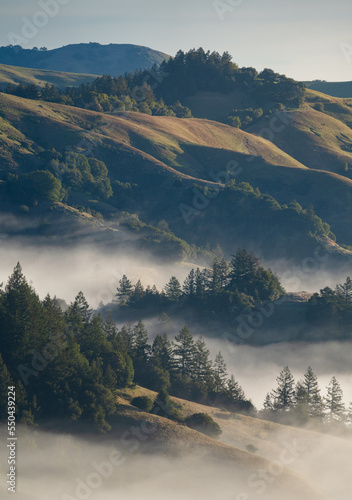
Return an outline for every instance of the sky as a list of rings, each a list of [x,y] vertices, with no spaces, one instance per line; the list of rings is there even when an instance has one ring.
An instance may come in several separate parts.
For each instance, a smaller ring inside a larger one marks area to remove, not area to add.
[[[146,46],[174,56],[179,49],[186,51],[192,48],[202,47],[206,50],[228,51],[239,66],[252,66],[259,70],[267,67],[298,80],[310,80],[347,81],[352,80],[352,35],[351,24],[352,0],[149,0],[1,0],[0,13],[0,45],[8,45],[18,39],[20,45],[26,48],[45,46],[49,49],[73,43],[96,42],[103,44],[116,43],[127,43]]]

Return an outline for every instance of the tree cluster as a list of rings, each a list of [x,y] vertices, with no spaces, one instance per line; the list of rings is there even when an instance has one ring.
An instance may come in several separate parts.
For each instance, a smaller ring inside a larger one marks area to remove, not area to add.
[[[18,85],[8,84],[4,92],[29,99],[37,99],[85,108],[100,112],[127,111],[135,111],[158,116],[175,116],[181,118],[192,118],[191,110],[182,104],[184,99],[201,91],[228,93],[239,90],[246,93],[249,99],[255,104],[255,108],[245,108],[230,112],[229,123],[235,126],[245,127],[262,116],[264,108],[266,116],[279,108],[300,106],[306,92],[303,84],[267,69],[259,73],[253,68],[240,68],[232,62],[232,58],[227,51],[221,55],[216,52],[205,51],[201,48],[193,49],[186,53],[179,51],[175,57],[154,66],[151,70],[137,71],[116,77],[104,75],[93,82],[61,90],[50,83],[41,88],[32,83],[26,84],[22,82]]]
[[[253,253],[249,253],[245,250],[238,250],[229,264],[223,259],[215,259],[209,268],[191,270],[182,285],[176,277],[172,276],[161,293],[155,286],[144,288],[139,279],[134,286],[125,274],[120,281],[116,296],[120,305],[120,310],[125,307],[132,310],[147,311],[151,314],[160,313],[164,311],[192,311],[204,319],[209,316],[231,320],[243,307],[254,307],[254,303],[277,299],[285,293],[278,279],[273,272],[262,267],[259,260]]]
[[[352,280],[348,276],[345,283],[336,285],[335,289],[328,287],[321,289],[319,293],[314,293],[308,302],[306,316],[308,322],[326,330],[333,331],[336,337],[349,338],[352,327]]]
[[[118,387],[124,387],[133,381],[133,366],[124,344],[113,323],[106,321],[99,315],[93,316],[82,293],[78,294],[75,300],[64,314],[56,298],[48,296],[42,301],[26,280],[18,263],[4,290],[0,294],[0,327],[1,347],[0,362],[1,398],[1,418],[6,418],[6,391],[8,386],[16,386],[17,420],[28,423],[47,422],[53,418],[89,424],[102,431],[109,430],[109,417],[116,409],[114,390]]]
[[[317,377],[314,373],[311,367],[308,367],[303,379],[296,383],[290,369],[286,366],[280,373],[277,379],[277,388],[267,395],[264,402],[264,408],[260,413],[263,418],[274,421],[296,425],[301,425],[313,423],[315,428],[330,426],[336,427],[345,425],[351,428],[352,422],[352,405],[347,409],[343,401],[343,392],[335,376],[331,380],[328,387],[326,396],[322,397]]]
[[[174,396],[202,403],[219,405],[236,411],[253,411],[252,403],[247,400],[242,389],[234,377],[228,375],[226,364],[220,351],[212,361],[210,358],[210,353],[203,338],[194,339],[189,330],[185,325],[171,342],[165,334],[158,334],[150,345],[149,336],[142,319],[134,326],[124,326],[119,333],[124,342],[128,354],[133,361],[134,371],[134,381],[142,386],[156,391],[167,390]],[[136,406],[145,405],[146,401],[138,400]],[[173,413],[169,408],[168,413]]]

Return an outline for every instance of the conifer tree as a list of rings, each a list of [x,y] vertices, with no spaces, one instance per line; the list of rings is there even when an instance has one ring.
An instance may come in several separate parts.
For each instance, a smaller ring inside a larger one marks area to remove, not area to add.
[[[294,406],[295,402],[295,398],[294,379],[287,365],[280,373],[277,378],[278,386],[272,393],[274,400],[273,406],[274,410],[284,411],[288,411]]]
[[[215,392],[221,392],[225,390],[227,377],[228,377],[227,367],[221,352],[219,351],[215,358],[213,366],[213,370],[214,386]]]
[[[323,400],[321,396],[320,390],[317,378],[313,371],[311,367],[308,367],[306,374],[304,376],[304,380],[303,385],[306,392],[306,401],[308,408],[309,416],[312,418],[322,418],[324,414],[324,405]]]
[[[191,376],[194,368],[194,364],[195,344],[192,336],[190,332],[185,325],[176,337],[175,336],[174,353],[175,359],[178,372],[180,373],[182,377]]]
[[[196,381],[204,383],[209,384],[211,380],[212,364],[209,358],[210,353],[203,338],[199,337],[195,342],[194,361],[194,372],[193,376]]]
[[[173,301],[177,301],[180,298],[181,294],[181,286],[179,280],[174,276],[172,276],[169,281],[167,285],[165,287],[165,291],[166,295],[169,299]]]
[[[121,303],[127,303],[133,291],[133,286],[131,282],[127,277],[126,275],[123,275],[121,280],[119,282],[119,286],[117,289],[116,297],[120,300]]]
[[[339,383],[335,377],[332,378],[327,389],[327,395],[325,399],[325,407],[327,411],[327,417],[329,424],[337,421],[340,422],[343,420],[345,411],[345,406],[343,402],[343,392],[341,388]]]
[[[243,389],[235,379],[233,375],[232,374],[230,378],[227,382],[226,387],[226,392],[230,399],[234,401],[241,401],[245,400],[245,395]]]

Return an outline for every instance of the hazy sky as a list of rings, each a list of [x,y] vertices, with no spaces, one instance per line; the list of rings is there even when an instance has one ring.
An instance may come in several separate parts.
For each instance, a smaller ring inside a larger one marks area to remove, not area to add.
[[[95,41],[103,44],[112,43],[129,43],[147,46],[174,55],[178,49],[187,50],[201,46],[205,49],[230,52],[239,66],[252,66],[258,69],[268,67],[297,79],[324,79],[332,81],[352,80],[352,37],[351,24],[352,0],[145,0],[1,0],[0,45],[7,45],[12,42],[10,33],[22,36],[24,26],[30,34],[29,22],[35,20],[39,25],[44,24],[33,37],[25,37],[26,47],[41,46],[53,48],[72,43]],[[53,4],[60,4],[58,13],[46,21],[41,14],[45,4],[53,8]],[[341,48],[342,43],[345,48],[346,56]]]

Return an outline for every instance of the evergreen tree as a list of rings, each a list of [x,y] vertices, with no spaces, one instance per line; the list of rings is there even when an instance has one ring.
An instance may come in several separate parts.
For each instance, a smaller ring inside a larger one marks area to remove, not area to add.
[[[345,406],[343,402],[343,392],[338,381],[333,376],[327,388],[327,395],[325,399],[325,407],[327,411],[327,418],[329,423],[337,422],[341,422],[343,420],[345,411]]]
[[[142,320],[139,320],[135,326],[133,330],[133,343],[132,347],[133,359],[135,360],[136,364],[141,363],[147,363],[150,353],[150,347],[148,343],[148,333],[146,329]]]
[[[180,420],[180,416],[173,402],[170,398],[168,392],[164,386],[159,392],[154,402],[151,412],[157,415],[173,420]]]
[[[295,402],[295,398],[294,379],[287,365],[280,373],[277,378],[278,386],[272,393],[274,400],[273,406],[274,410],[278,411],[288,411],[294,406]]]
[[[192,269],[186,278],[183,284],[182,290],[184,295],[189,299],[195,298],[194,297],[196,293],[196,286],[195,273],[194,269]]]
[[[194,369],[193,376],[196,381],[209,385],[211,381],[212,368],[212,364],[209,358],[210,353],[203,338],[199,337],[195,343],[194,358]]]
[[[269,393],[267,393],[267,394],[264,401],[263,406],[264,410],[269,411],[274,410],[274,406],[271,394]]]
[[[352,280],[348,276],[344,284],[338,284],[336,287],[336,293],[343,298],[346,303],[351,304],[352,302]]]
[[[314,418],[322,418],[324,414],[324,405],[323,400],[321,396],[317,378],[313,371],[311,367],[308,367],[306,374],[304,375],[304,379],[303,386],[306,392],[306,402],[308,407],[309,417]]]
[[[82,319],[83,325],[88,325],[90,321],[92,313],[92,311],[89,307],[89,305],[83,293],[83,292],[80,291],[76,297],[75,300],[75,305],[76,305]]]
[[[144,297],[145,295],[145,291],[143,285],[142,285],[140,280],[138,280],[131,293],[130,292],[129,303],[130,305],[134,304],[138,304]]]
[[[172,346],[170,341],[168,339],[166,334],[161,335],[159,333],[154,340],[152,347],[152,361],[153,365],[157,366],[165,370],[169,371],[173,371],[174,367]]]
[[[192,376],[194,367],[195,344],[192,336],[190,332],[185,325],[175,338],[174,350],[173,350],[175,358],[177,370],[181,375],[183,377],[188,376]]]
[[[227,377],[228,376],[227,367],[221,352],[219,351],[215,358],[213,366],[214,389],[218,393],[225,390]]]
[[[348,426],[351,430],[352,426],[352,402],[351,402],[347,411],[346,420],[347,427]]]
[[[181,294],[181,286],[179,280],[174,276],[173,275],[170,279],[169,283],[165,286],[165,291],[166,295],[169,299],[173,301],[177,301],[180,298]]]
[[[245,400],[245,396],[244,392],[242,388],[236,380],[235,380],[233,375],[232,374],[230,378],[227,382],[226,387],[226,392],[229,397],[231,400],[236,402]]]
[[[123,275],[121,280],[119,282],[119,286],[117,289],[116,297],[120,300],[121,303],[127,303],[133,291],[133,287],[132,284],[125,274]]]

